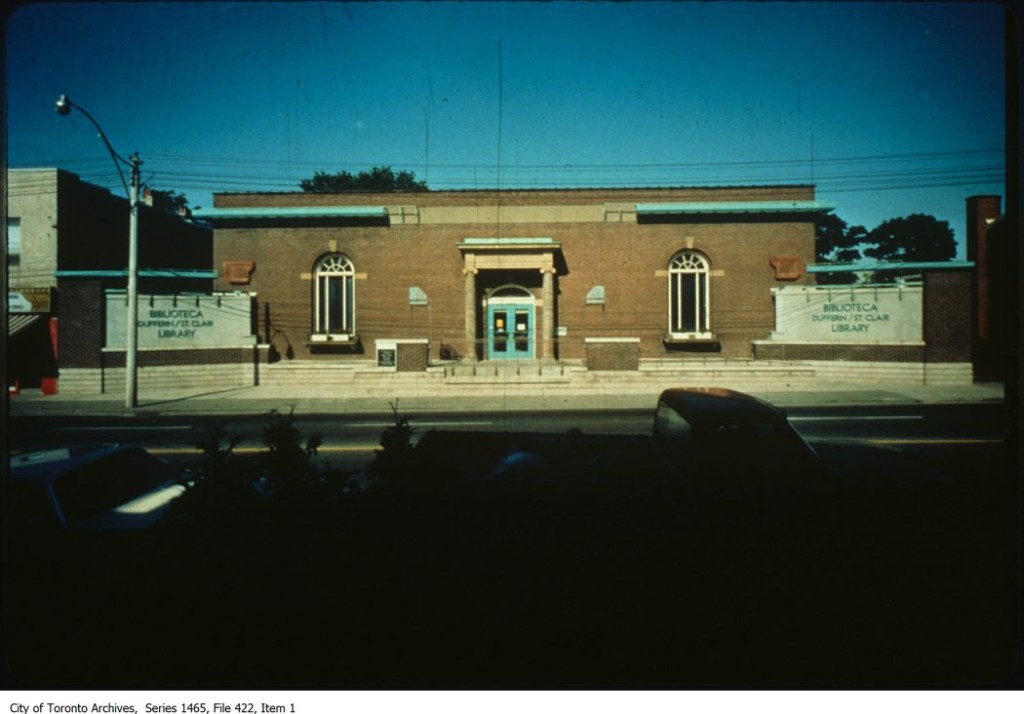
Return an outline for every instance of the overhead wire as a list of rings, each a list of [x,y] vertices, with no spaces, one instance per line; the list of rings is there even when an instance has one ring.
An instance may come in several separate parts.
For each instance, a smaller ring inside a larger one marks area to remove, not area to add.
[[[820,192],[839,193],[857,191],[949,187],[977,184],[992,185],[1004,182],[1006,169],[998,162],[1003,152],[993,149],[961,149],[929,152],[816,158],[699,162],[618,163],[571,164],[567,163],[515,164],[516,181],[506,175],[501,182],[504,189],[649,187],[672,186],[713,186],[792,183],[813,183]],[[324,162],[175,154],[154,154],[146,156],[148,181],[167,190],[198,189],[212,192],[289,191],[299,190],[299,181],[319,171],[360,171],[380,164],[352,163],[332,169],[325,168]],[[497,178],[498,166],[472,163],[432,163],[431,189],[465,190],[481,186],[480,176]],[[55,160],[49,164],[77,172],[84,181],[115,189],[119,183],[106,155]],[[392,169],[415,171],[416,165],[391,163]],[[809,181],[812,164],[814,181]]]

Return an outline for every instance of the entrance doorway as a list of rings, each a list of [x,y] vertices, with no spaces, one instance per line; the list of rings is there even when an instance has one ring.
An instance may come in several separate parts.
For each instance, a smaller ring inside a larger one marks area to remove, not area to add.
[[[535,299],[529,291],[517,286],[507,286],[495,290],[487,299],[486,323],[487,329],[487,359],[495,360],[514,359],[533,359],[535,350]]]

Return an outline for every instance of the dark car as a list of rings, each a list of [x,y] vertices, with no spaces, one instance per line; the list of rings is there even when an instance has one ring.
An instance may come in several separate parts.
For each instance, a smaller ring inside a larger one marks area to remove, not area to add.
[[[185,490],[173,468],[141,447],[115,444],[73,446],[12,455],[9,460],[7,519],[13,527],[45,529],[114,530],[145,528],[157,522],[170,502]]]
[[[633,483],[746,480],[753,478],[798,479],[822,473],[819,456],[790,424],[784,411],[753,396],[723,388],[674,388],[663,391],[657,402],[651,434],[586,434],[574,429],[562,434],[434,431],[425,434],[414,449],[429,471],[442,472],[470,480],[512,480]]]
[[[748,394],[725,388],[674,388],[663,391],[658,400],[653,429],[654,442],[664,456],[684,471],[692,473],[728,473],[740,475],[755,472],[798,474],[814,473],[821,470],[818,454],[791,425],[784,410]]]

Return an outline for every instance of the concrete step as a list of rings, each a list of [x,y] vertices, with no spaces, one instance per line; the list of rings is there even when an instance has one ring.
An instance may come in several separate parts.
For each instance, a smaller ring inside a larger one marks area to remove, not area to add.
[[[818,370],[812,365],[789,363],[760,363],[752,361],[703,360],[690,363],[644,363],[639,371],[587,371],[581,364],[528,362],[510,363],[486,362],[437,365],[424,372],[393,372],[378,368],[370,361],[344,364],[318,363],[278,363],[262,366],[260,373],[260,385],[281,388],[290,386],[306,388],[315,385],[325,388],[343,388],[365,390],[384,390],[415,387],[422,389],[434,387],[488,387],[516,385],[557,388],[561,385],[581,389],[592,388],[606,391],[615,384],[626,390],[638,386],[689,384],[693,385],[738,384],[769,385],[782,382],[790,384],[808,382],[818,376]]]
[[[313,386],[325,388],[340,387],[356,389],[384,388],[398,386],[441,384],[444,375],[437,371],[419,372],[397,372],[380,370],[375,367],[366,365],[349,366],[325,365],[299,365],[280,367],[276,364],[262,366],[260,373],[260,385],[275,388],[293,387],[307,389]]]

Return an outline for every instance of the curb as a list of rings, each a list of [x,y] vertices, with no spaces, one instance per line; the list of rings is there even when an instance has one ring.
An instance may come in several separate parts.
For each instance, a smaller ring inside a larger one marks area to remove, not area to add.
[[[22,394],[8,399],[10,416],[114,416],[145,417],[202,414],[212,416],[255,414],[292,410],[300,414],[391,414],[391,404],[397,403],[400,411],[409,414],[421,412],[467,412],[604,411],[653,409],[658,392],[613,390],[568,393],[564,391],[513,394],[503,390],[482,394],[407,394],[403,395],[367,394],[357,397],[331,398],[282,393],[250,395],[256,387],[210,394],[167,394],[147,400],[144,395],[138,407],[132,410],[125,407],[119,395],[79,396]],[[828,390],[784,389],[740,389],[782,408],[865,405],[1001,403],[1005,400],[1003,385],[989,383],[951,386],[878,385],[870,389],[852,386],[834,387]]]

